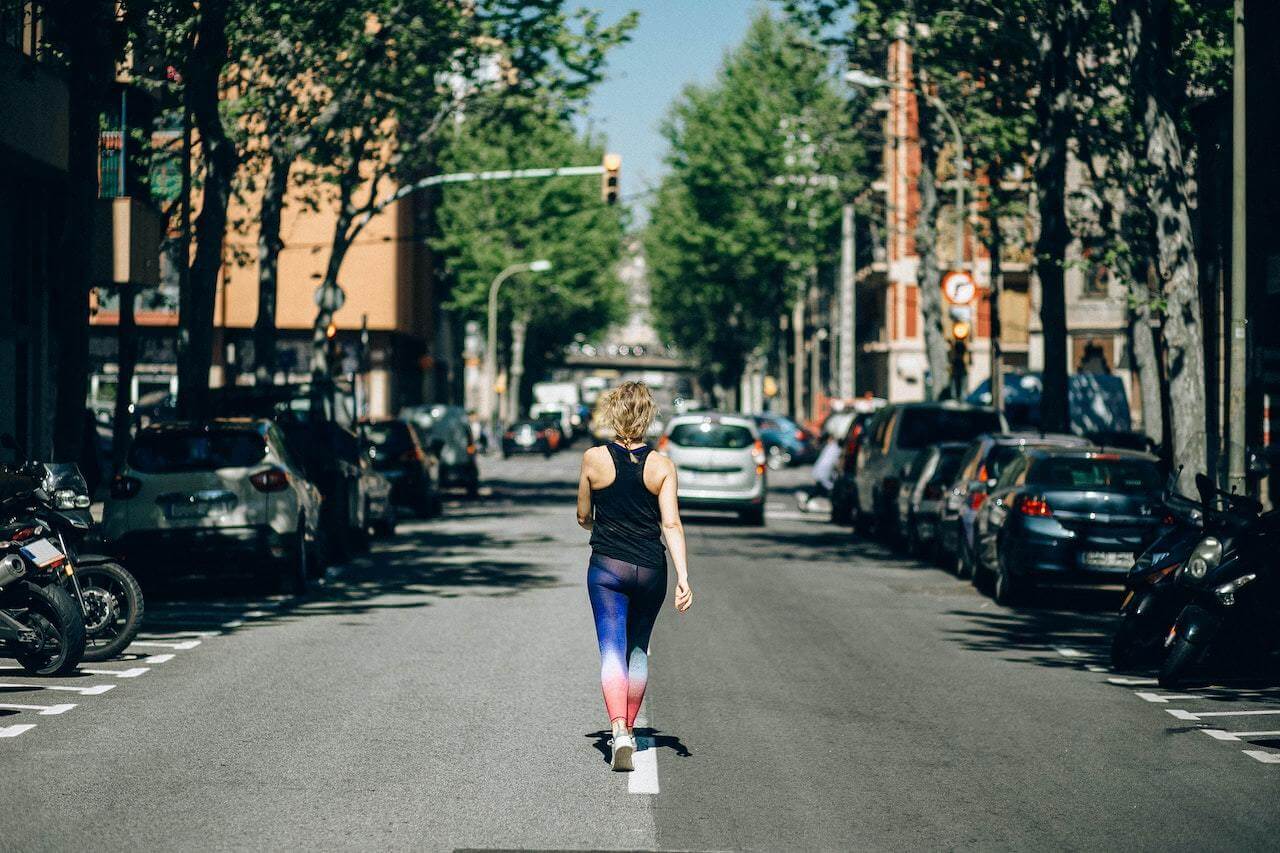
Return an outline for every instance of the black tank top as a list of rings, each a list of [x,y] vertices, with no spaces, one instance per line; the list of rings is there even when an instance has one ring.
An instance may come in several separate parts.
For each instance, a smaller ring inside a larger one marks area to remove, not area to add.
[[[590,542],[594,552],[640,566],[651,568],[665,568],[666,563],[664,546],[661,539],[660,512],[657,496],[646,488],[643,478],[644,466],[652,450],[645,445],[629,451],[614,442],[607,445],[617,475],[612,483],[601,489],[593,490],[594,520]]]

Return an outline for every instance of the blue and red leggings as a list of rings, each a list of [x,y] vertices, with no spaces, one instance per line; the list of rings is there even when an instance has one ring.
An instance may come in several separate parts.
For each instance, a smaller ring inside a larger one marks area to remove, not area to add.
[[[606,707],[610,720],[624,718],[628,727],[632,726],[639,711],[647,683],[649,638],[666,593],[667,573],[665,565],[659,568],[645,567],[593,553],[588,568],[588,589],[593,611],[601,658],[601,682]]]

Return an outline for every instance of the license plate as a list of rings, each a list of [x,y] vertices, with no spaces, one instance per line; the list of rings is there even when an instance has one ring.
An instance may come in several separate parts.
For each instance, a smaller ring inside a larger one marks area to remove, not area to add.
[[[534,441],[533,436],[526,434],[517,435],[516,442],[522,446],[530,446]]]
[[[1113,569],[1129,569],[1135,561],[1135,555],[1131,552],[1092,551],[1094,552],[1082,552],[1080,559],[1081,563],[1091,567]]]
[[[63,552],[48,539],[38,539],[21,548],[21,552],[24,556],[38,567],[43,568],[48,566],[63,558]]]

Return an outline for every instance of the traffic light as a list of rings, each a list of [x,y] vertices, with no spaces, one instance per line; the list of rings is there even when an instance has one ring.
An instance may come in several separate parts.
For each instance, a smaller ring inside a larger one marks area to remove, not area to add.
[[[955,342],[960,343],[967,341],[971,332],[971,327],[969,322],[965,320],[956,320],[952,322],[951,331],[951,337]]]
[[[620,155],[613,153],[606,153],[603,158],[602,191],[602,199],[606,205],[616,205],[619,200],[619,180],[621,161]]]

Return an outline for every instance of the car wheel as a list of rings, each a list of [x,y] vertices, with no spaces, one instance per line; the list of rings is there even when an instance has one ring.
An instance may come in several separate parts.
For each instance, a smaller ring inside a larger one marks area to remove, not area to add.
[[[844,526],[848,526],[852,524],[853,520],[850,506],[847,501],[837,498],[838,491],[833,491],[831,498],[831,510],[830,521],[834,524]]]
[[[908,555],[918,559],[923,557],[923,546],[918,536],[914,517],[909,516],[906,524],[905,541],[905,548]]]
[[[1015,606],[1024,600],[1026,592],[1026,582],[1011,572],[1004,557],[1000,555],[993,587],[993,596],[996,603],[1005,606]]]
[[[965,543],[965,539],[962,530],[957,536],[957,543],[953,563],[953,570],[958,579],[973,579],[975,570],[973,563],[969,557]]]
[[[306,584],[309,571],[310,556],[305,534],[305,520],[300,517],[293,542],[286,555],[281,562],[279,569],[278,580],[281,592],[290,595],[302,595],[306,590]]]
[[[739,514],[740,519],[746,524],[752,526],[764,526],[766,522],[765,511],[765,506],[763,502],[761,504],[742,511]]]

